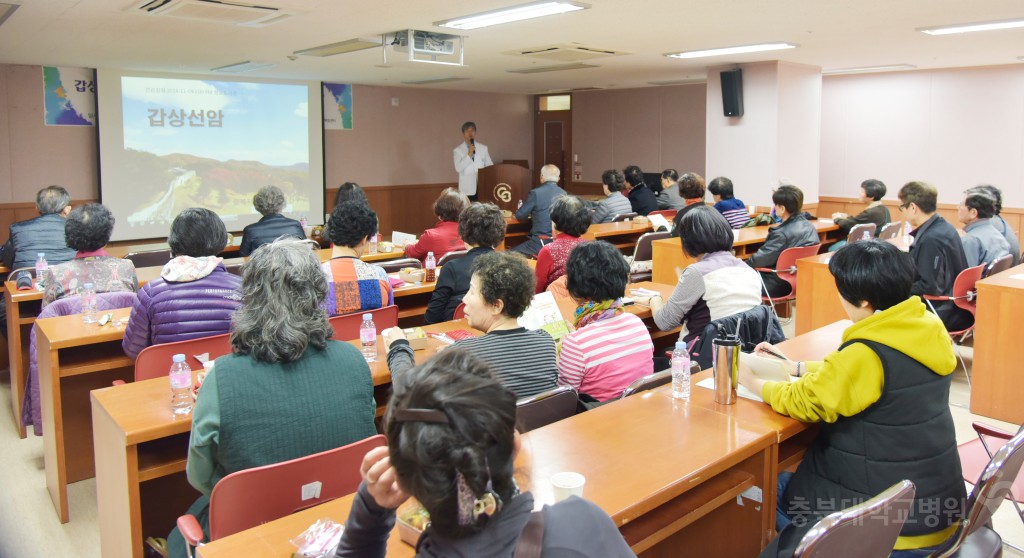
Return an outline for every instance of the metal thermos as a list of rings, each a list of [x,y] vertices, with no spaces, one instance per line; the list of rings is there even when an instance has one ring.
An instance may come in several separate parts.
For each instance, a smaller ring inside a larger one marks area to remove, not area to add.
[[[714,402],[721,404],[735,404],[737,398],[738,372],[740,345],[738,337],[734,335],[724,335],[713,340],[713,367],[714,389]]]

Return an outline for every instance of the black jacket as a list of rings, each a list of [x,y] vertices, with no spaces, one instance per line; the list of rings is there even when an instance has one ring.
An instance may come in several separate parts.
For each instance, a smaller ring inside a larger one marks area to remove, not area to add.
[[[3,264],[12,270],[24,267],[33,267],[39,252],[45,253],[47,261],[50,266],[68,261],[74,258],[76,251],[67,247],[65,236],[65,218],[58,214],[49,214],[10,225],[10,236],[2,251]]]
[[[955,228],[938,214],[934,214],[910,234],[914,237],[909,253],[915,264],[917,275],[911,289],[911,295],[952,295],[954,281],[959,273],[968,267],[966,257],[961,240]],[[950,331],[968,328],[972,320],[970,313],[957,307],[951,302],[933,302],[936,313]]]
[[[299,221],[288,218],[280,214],[263,216],[258,222],[247,226],[243,230],[243,234],[239,254],[244,257],[248,256],[259,247],[273,241],[282,236],[294,237],[300,239],[306,238],[305,233]]]
[[[654,192],[644,184],[641,184],[632,189],[627,196],[630,202],[632,210],[639,215],[647,216],[652,211],[658,210],[657,198]]]
[[[426,324],[438,323],[452,320],[455,310],[462,301],[464,295],[468,292],[472,271],[473,261],[479,256],[494,251],[488,247],[478,247],[470,250],[462,257],[447,263],[442,267],[424,318]]]
[[[765,341],[775,344],[784,341],[785,337],[781,325],[768,305],[759,305],[747,311],[718,319],[707,324],[703,329],[696,341],[691,352],[691,359],[699,364],[702,370],[712,367],[713,342],[718,336],[719,327],[724,333],[733,334],[737,329],[737,321],[742,317],[739,332],[742,352],[752,352],[758,343]]]
[[[817,245],[820,241],[816,228],[801,213],[792,216],[778,226],[770,228],[765,242],[759,250],[746,261],[753,267],[771,268],[775,266],[782,251],[788,248]]]

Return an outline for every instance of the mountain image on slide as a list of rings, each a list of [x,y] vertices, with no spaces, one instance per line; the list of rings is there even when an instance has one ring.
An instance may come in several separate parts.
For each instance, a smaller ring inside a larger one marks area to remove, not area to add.
[[[128,149],[126,153],[126,163],[121,171],[126,183],[134,186],[137,202],[132,205],[127,221],[130,226],[170,223],[181,210],[190,207],[207,207],[223,218],[253,214],[252,197],[262,187],[268,185],[279,186],[289,202],[289,211],[301,213],[310,211],[310,202],[303,186],[309,182],[309,169],[307,164],[284,166],[271,166],[257,161],[217,160],[186,154],[171,154],[160,156],[148,152]]]

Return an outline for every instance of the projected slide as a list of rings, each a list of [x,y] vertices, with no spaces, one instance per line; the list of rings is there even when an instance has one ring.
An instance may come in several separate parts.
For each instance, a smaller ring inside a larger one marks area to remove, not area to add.
[[[319,86],[311,92],[310,84],[225,81],[120,75],[119,134],[111,134],[100,102],[102,198],[118,218],[114,239],[152,238],[166,235],[175,216],[185,207],[207,207],[221,216],[229,230],[237,231],[261,217],[252,206],[253,194],[266,184],[281,187],[288,201],[284,214],[295,218],[306,217],[316,223],[323,212],[322,164],[319,103],[310,103],[311,94],[319,98]],[[108,92],[100,81],[101,100]],[[310,105],[315,106],[316,114],[311,118]],[[111,136],[120,145],[112,146]]]

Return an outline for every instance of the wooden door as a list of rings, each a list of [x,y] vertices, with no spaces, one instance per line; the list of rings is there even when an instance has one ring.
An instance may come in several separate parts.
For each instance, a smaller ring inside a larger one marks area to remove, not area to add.
[[[542,110],[545,104],[541,100],[546,96],[536,96],[535,101],[535,133],[534,148],[535,174],[539,174],[540,169],[543,165],[550,164],[556,165],[561,171],[560,186],[568,190],[572,183],[572,147],[571,110]]]

